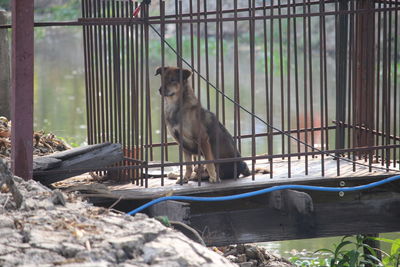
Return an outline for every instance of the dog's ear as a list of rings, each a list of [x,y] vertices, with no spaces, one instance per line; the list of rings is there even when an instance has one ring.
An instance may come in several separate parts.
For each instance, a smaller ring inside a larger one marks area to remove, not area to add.
[[[186,69],[177,69],[176,72],[177,79],[181,78],[179,76],[181,73],[182,70],[182,80],[186,80],[191,76],[192,72],[190,70]]]
[[[183,69],[183,79],[186,80],[191,76],[192,72],[191,71],[187,69]]]
[[[165,70],[166,72],[167,67],[161,67],[161,66],[157,68],[156,71],[155,76],[163,74],[162,73],[163,68],[165,73]]]

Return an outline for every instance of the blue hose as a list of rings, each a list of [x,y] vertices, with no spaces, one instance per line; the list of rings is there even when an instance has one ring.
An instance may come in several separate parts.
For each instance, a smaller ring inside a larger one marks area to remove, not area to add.
[[[151,201],[127,213],[129,215],[133,215],[155,204],[168,200],[193,201],[208,202],[225,201],[234,200],[251,197],[275,191],[280,190],[290,189],[305,190],[317,191],[332,192],[347,192],[364,190],[382,185],[396,180],[400,180],[400,175],[396,175],[379,181],[364,185],[357,186],[353,187],[324,187],[318,186],[296,185],[284,185],[276,186],[255,191],[239,194],[227,196],[215,197],[204,197],[182,196],[170,196],[158,198]]]

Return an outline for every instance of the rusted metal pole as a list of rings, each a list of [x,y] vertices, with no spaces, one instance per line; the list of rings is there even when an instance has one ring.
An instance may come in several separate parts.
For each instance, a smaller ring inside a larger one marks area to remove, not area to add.
[[[356,9],[367,9],[371,12],[356,14],[356,21],[355,44],[356,47],[354,57],[354,80],[355,78],[353,96],[353,121],[354,125],[364,126],[370,129],[375,129],[374,118],[374,77],[375,37],[374,0],[361,0],[356,2]],[[356,130],[354,132],[354,147],[371,146],[374,144],[374,139],[372,135],[364,131]]]
[[[8,29],[0,29],[0,60],[1,64],[0,73],[0,116],[4,116],[10,119],[10,59],[10,54],[8,34]],[[0,24],[4,24],[7,22],[6,15],[6,11],[0,11]]]
[[[34,37],[33,33],[34,21],[34,5],[32,0],[12,0],[12,85],[11,102],[12,106],[11,110],[12,126],[12,151],[11,155],[12,161],[12,169],[15,175],[19,176],[27,180],[32,178],[33,148],[33,80],[34,46]]]
[[[337,52],[336,63],[336,115],[337,121],[346,121],[346,107],[347,85],[347,65],[348,29],[348,20],[349,18],[347,14],[340,14],[338,17],[338,21],[336,39],[336,48]],[[340,125],[337,125],[336,134],[336,149],[341,149],[345,147],[345,128]],[[340,0],[338,5],[339,11],[348,11],[348,0]]]

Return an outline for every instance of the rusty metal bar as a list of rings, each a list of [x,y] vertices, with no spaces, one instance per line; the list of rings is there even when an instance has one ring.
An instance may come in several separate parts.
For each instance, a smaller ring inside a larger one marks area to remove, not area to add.
[[[38,22],[34,22],[34,27],[49,27],[72,26],[78,26],[93,25],[102,24],[107,25],[130,24],[142,24],[145,22],[139,18],[134,19],[120,18],[104,18],[100,19],[86,18],[79,18],[78,21],[60,21]],[[361,8],[360,10],[348,11],[337,11],[339,12],[330,11],[323,13],[328,16],[339,14],[347,14],[354,13],[352,14],[366,13],[369,11]],[[253,19],[257,20],[272,19],[286,18],[288,15],[283,15],[281,16],[258,16]],[[391,8],[383,8],[375,9],[375,12],[378,13],[390,11],[394,11],[398,10],[398,7],[393,7]],[[154,24],[160,24],[161,19],[156,16],[152,16],[150,21],[147,23]],[[198,19],[194,20],[186,19],[181,21],[184,23],[197,22],[204,22],[204,19]],[[4,24],[0,25],[0,29],[12,28],[12,24]],[[306,16],[318,16],[322,15],[318,12],[314,13],[310,13]],[[306,15],[300,14],[295,14],[290,17],[303,17]],[[251,18],[245,17],[241,17],[237,20],[248,20]],[[215,22],[216,19],[210,18],[206,20],[209,22]],[[224,18],[224,21],[234,21],[230,18]],[[176,23],[176,20],[168,20],[168,23]],[[207,12],[206,16],[212,14],[216,12]],[[319,4],[319,0],[312,3],[314,4]],[[246,9],[241,12],[248,12],[248,10]],[[204,12],[199,14],[204,16]],[[336,0],[332,0],[328,2],[333,2]],[[285,5],[281,5],[281,7],[285,7]],[[295,6],[301,5],[300,3]],[[258,7],[257,10],[262,8]],[[225,10],[223,13],[227,13]]]
[[[271,114],[270,116],[271,108],[270,94],[269,85],[269,80],[268,75],[269,77],[268,58],[268,46],[267,25],[267,20],[263,20],[263,31],[264,53],[264,62],[265,94],[265,98],[266,116],[266,120],[270,125]],[[270,127],[268,127],[267,142],[267,150],[268,155],[272,155],[271,150],[272,144],[270,131]],[[264,3],[263,15],[265,16],[266,14],[267,6],[265,2]],[[271,168],[271,161],[269,164]]]
[[[161,101],[161,121],[160,125],[161,131],[161,139],[160,137],[161,143],[161,186],[164,186],[164,167],[165,157],[164,153],[166,140],[166,133],[164,109],[165,109],[165,101],[164,97],[160,97]],[[160,4],[160,15],[162,19],[162,22],[160,26],[161,36],[160,44],[161,46],[161,74],[162,78],[164,76],[165,58],[165,44],[163,40],[164,40],[165,36],[165,26],[164,22],[165,6],[165,1],[161,1]],[[164,91],[164,79],[161,79],[161,90]]]
[[[24,178],[25,180],[32,179],[33,157],[33,74],[34,52],[34,36],[33,25],[34,12],[33,1],[27,0],[12,0],[12,58],[11,65],[12,69],[11,76],[11,86],[12,90],[11,95],[11,118],[12,122],[11,137],[11,156],[12,170],[15,175]]]
[[[270,53],[271,57],[270,62],[270,98],[269,96],[270,102],[270,107],[269,112],[270,116],[268,119],[268,121],[270,125],[274,125],[274,118],[273,114],[274,98],[273,89],[274,81],[273,83],[274,73],[274,62],[273,58],[274,52],[274,48],[273,44],[274,40],[274,29],[273,24],[274,20],[272,18],[270,21]],[[268,154],[271,155],[273,154],[273,138],[272,134],[273,130],[272,127],[269,127],[268,130],[269,135],[269,139],[268,143],[269,145],[268,150]],[[273,177],[273,159],[271,158],[269,162],[270,174],[270,179],[274,178]],[[272,17],[273,13],[273,9],[270,9],[270,14]],[[271,0],[270,5],[271,7],[273,4],[274,0]]]
[[[287,46],[287,129],[290,130],[291,128],[291,106],[292,108],[291,101],[292,96],[291,93],[291,22],[289,17],[287,19],[287,38],[286,42]],[[287,137],[287,154],[291,155],[291,138]],[[288,178],[291,178],[291,156],[289,156],[288,159]],[[288,4],[287,12],[288,16],[291,12],[290,7]],[[284,142],[284,140],[282,137],[282,142]],[[281,110],[284,110],[283,106]]]
[[[307,38],[307,24],[308,20],[304,16],[303,18],[303,51],[304,55],[303,59],[304,65],[303,64],[304,72],[304,78],[303,76],[304,84],[304,89],[303,87],[304,92],[303,96],[304,100],[304,128],[307,129],[308,127],[308,92],[307,87],[308,89],[307,82],[308,75],[307,68],[308,64],[307,63],[307,51],[308,47]],[[306,154],[305,159],[305,174],[308,175],[308,157]],[[306,130],[304,134],[305,143],[308,143],[308,131]],[[306,14],[306,0],[303,0],[303,13]],[[304,150],[307,154],[309,148],[305,145]],[[311,88],[311,86],[312,80],[310,78],[309,82]],[[311,51],[309,51],[309,54],[311,54]]]
[[[319,81],[320,83],[320,88],[319,92],[320,96],[320,115],[319,113],[321,127],[324,127],[325,115],[325,92],[324,87],[325,73],[324,69],[325,63],[324,50],[325,52],[324,45],[325,41],[324,32],[325,26],[324,21],[324,17],[322,14],[319,18],[319,51],[320,73],[321,73]],[[321,136],[320,140],[321,144],[321,149],[324,150],[325,148],[325,135],[323,130],[320,131]],[[325,176],[325,172],[324,155],[321,155],[321,176],[323,177]],[[324,6],[321,0],[320,1],[319,9],[321,13],[324,13]]]
[[[255,77],[256,73],[255,66],[255,21],[250,19],[249,24],[249,30],[250,28],[249,34],[250,40],[249,44],[250,48],[250,79],[251,101],[251,113],[255,115]],[[256,149],[255,126],[255,117],[251,115],[251,136],[252,134],[251,143],[252,143],[251,148],[251,154],[253,158],[256,154]],[[249,16],[255,18],[255,0],[248,0],[249,8]],[[251,169],[252,176],[252,180],[255,180],[255,160],[252,160]]]
[[[399,15],[399,11],[395,11],[394,25],[395,23],[394,32],[394,60],[393,64],[394,68],[394,79],[393,83],[394,97],[394,119],[393,134],[396,135],[398,134],[400,137],[400,133],[397,133],[398,128],[397,127],[397,123],[399,123],[399,129],[400,129],[400,121],[398,122],[398,118],[400,119],[398,112],[400,112],[400,109],[397,113],[398,100],[397,102],[398,96],[398,63],[398,56],[399,52],[398,47],[398,36],[400,35],[399,28],[399,21],[398,19]],[[396,167],[397,157],[397,152],[396,148],[394,149],[393,150],[393,157],[394,167]],[[397,144],[397,141],[400,141],[400,140],[395,140],[395,144]],[[399,166],[400,168],[400,163]]]
[[[299,131],[300,127],[300,109],[299,88],[299,84],[298,57],[298,53],[297,32],[297,20],[295,17],[293,20],[293,35],[294,57],[295,79],[295,97],[296,127]],[[296,5],[295,7],[296,0],[293,0],[293,14],[296,14]],[[301,150],[301,147],[300,142],[296,142],[297,146],[297,150],[298,154]],[[300,133],[298,130],[296,136],[299,141],[300,139]]]

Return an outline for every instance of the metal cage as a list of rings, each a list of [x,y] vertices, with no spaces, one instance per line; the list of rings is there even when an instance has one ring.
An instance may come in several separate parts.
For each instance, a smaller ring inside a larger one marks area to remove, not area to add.
[[[321,177],[327,177],[328,168],[340,177],[343,165],[349,165],[353,172],[360,168],[369,171],[399,169],[400,125],[400,99],[399,24],[400,2],[390,0],[274,0],[266,1],[244,0],[221,1],[207,0],[181,0],[141,2],[110,0],[82,0],[82,16],[85,56],[88,138],[90,144],[108,141],[122,143],[125,148],[125,162],[120,164],[118,180],[132,179],[137,185],[148,186],[148,178],[158,171],[161,178],[157,183],[164,185],[168,167],[177,166],[181,173],[186,163],[182,158],[182,149],[169,135],[165,126],[162,109],[163,101],[157,92],[161,81],[153,75],[157,66],[180,66],[193,70],[191,83],[204,108],[211,110],[234,137],[235,143],[252,171],[263,165],[269,169],[266,179],[276,177],[276,168],[283,168],[287,178],[295,176],[300,172],[307,176],[316,165]],[[133,17],[135,9],[140,10],[139,16]],[[253,172],[253,181],[257,175]]]

